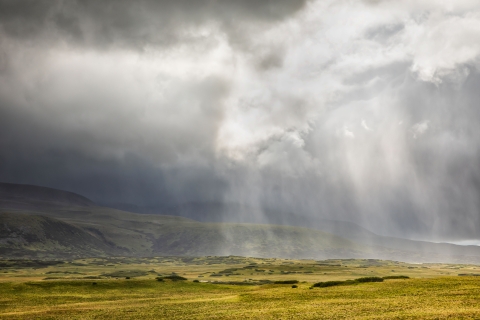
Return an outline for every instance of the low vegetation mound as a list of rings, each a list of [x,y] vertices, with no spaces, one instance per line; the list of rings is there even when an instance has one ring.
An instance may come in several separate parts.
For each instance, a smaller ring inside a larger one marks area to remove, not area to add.
[[[379,277],[364,277],[353,280],[356,282],[364,283],[365,282],[383,282],[384,280],[383,278]]]
[[[286,280],[282,281],[275,281],[274,284],[296,284],[300,281],[296,280]]]
[[[319,282],[314,284],[313,287],[328,287],[335,286],[348,285],[352,285],[360,283],[375,282],[383,282],[384,280],[383,278],[377,277],[362,277],[364,278],[359,278],[354,280],[338,281],[333,281]]]
[[[347,281],[328,281],[324,282],[319,282],[314,284],[313,287],[328,287],[342,285],[346,285]]]
[[[102,276],[110,277],[114,278],[133,277],[137,277],[144,276],[148,275],[148,273],[142,270],[119,270],[109,273],[103,273]]]
[[[157,281],[164,281],[166,279],[173,281],[181,281],[188,280],[187,278],[177,275],[167,275],[169,276],[157,277]]]

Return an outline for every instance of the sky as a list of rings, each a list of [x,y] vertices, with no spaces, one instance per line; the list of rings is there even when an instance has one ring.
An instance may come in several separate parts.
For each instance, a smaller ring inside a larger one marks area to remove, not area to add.
[[[186,204],[219,204],[235,208],[235,219],[242,221],[268,221],[272,217],[307,217],[313,220],[330,219],[356,222],[380,234],[427,239],[474,240],[480,238],[480,3],[476,0],[268,0],[262,1],[244,0],[36,1],[0,0],[0,181],[41,185],[77,192],[103,204],[127,204],[157,209],[161,213]]]

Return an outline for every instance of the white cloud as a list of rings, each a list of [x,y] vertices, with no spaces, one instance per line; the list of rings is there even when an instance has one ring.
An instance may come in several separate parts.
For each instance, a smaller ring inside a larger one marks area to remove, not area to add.
[[[448,15],[440,12],[436,12],[429,14],[427,19],[421,22],[411,21],[406,25],[406,30],[403,36],[405,43],[410,46],[413,62],[411,67],[412,71],[417,73],[420,79],[436,83],[441,83],[443,78],[451,76],[461,79],[468,75],[468,71],[464,66],[467,64],[477,64],[480,51],[480,11],[472,11],[459,16]]]
[[[413,138],[417,138],[428,130],[430,121],[428,120],[426,120],[415,124],[412,126]]]

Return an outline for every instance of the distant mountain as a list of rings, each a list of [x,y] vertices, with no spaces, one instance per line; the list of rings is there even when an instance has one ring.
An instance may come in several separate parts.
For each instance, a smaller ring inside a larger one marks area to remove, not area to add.
[[[106,208],[91,208],[82,214],[77,211],[68,212],[63,210],[47,213],[50,217],[41,216],[34,214],[16,213],[0,214],[0,253],[1,257],[22,256],[50,256],[57,251],[60,256],[88,256],[111,255],[142,256],[175,255],[201,256],[208,255],[236,255],[265,257],[318,258],[362,257],[371,253],[370,249],[334,235],[311,229],[285,226],[245,224],[202,223],[179,217],[156,215],[143,215],[124,212]]]
[[[390,255],[389,251],[398,252],[412,261],[443,261],[455,259],[459,261],[459,256],[480,256],[480,246],[462,246],[446,243],[436,243],[392,237],[382,236],[352,222],[320,219],[287,212],[278,213],[272,210],[255,208],[234,203],[202,202],[193,202],[173,207],[150,206],[146,207],[129,205],[125,204],[115,206],[126,210],[143,213],[166,213],[189,218],[200,222],[249,223],[256,223],[293,226],[318,230],[341,237],[370,248],[382,248],[381,253]],[[250,212],[261,212],[258,218]]]
[[[315,218],[289,212],[275,212],[274,210],[242,205],[237,203],[203,202],[191,202],[173,206],[152,205],[150,206],[140,206],[132,204],[120,203],[105,204],[105,206],[125,211],[146,214],[162,214],[179,216],[202,222],[248,223],[256,223],[294,226],[315,229],[345,237],[350,237],[354,236],[356,241],[360,237],[370,237],[378,235],[352,222],[341,221]],[[262,214],[253,214],[253,212],[259,212]]]
[[[266,212],[263,217],[278,224],[272,224],[201,222],[183,217],[155,214],[138,214],[96,205],[85,197],[60,190],[31,186],[2,184],[0,197],[0,231],[0,257],[30,257],[120,255],[133,256],[176,255],[200,256],[205,255],[234,255],[293,258],[371,258],[395,260],[410,262],[447,262],[480,263],[480,247],[443,244],[380,236],[353,223],[329,220],[315,220],[300,216],[276,215]],[[181,209],[194,216],[196,205],[205,214],[203,220],[219,220],[224,208],[214,205],[189,204]],[[227,216],[236,210],[249,210],[245,207],[228,210]],[[208,216],[209,209],[213,213]]]
[[[93,206],[97,206],[94,202],[87,198],[78,194],[71,192],[50,188],[23,184],[0,183],[0,206],[4,208],[8,207],[15,208],[28,208],[35,209],[44,205],[55,205],[78,206],[86,207]]]
[[[260,224],[222,223],[204,223],[181,217],[160,215],[138,214],[97,206],[84,197],[69,192],[66,199],[63,191],[39,187],[10,186],[7,192],[0,193],[0,212],[7,212],[0,215],[0,253],[1,257],[20,256],[50,256],[56,251],[59,256],[72,255],[129,255],[138,256],[161,255],[238,255],[272,257],[311,258],[362,257],[371,253],[370,249],[326,232],[298,227]]]

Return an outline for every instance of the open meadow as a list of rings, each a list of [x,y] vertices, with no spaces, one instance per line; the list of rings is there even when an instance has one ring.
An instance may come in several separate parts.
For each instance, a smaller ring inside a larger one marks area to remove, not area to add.
[[[342,260],[295,260],[213,256],[196,258],[174,257],[142,258],[94,258],[69,261],[20,261],[8,260],[0,261],[0,318],[5,319],[188,319],[243,319],[247,318],[272,319],[397,319],[411,318],[432,319],[480,319],[480,265],[413,264],[391,261],[354,259]],[[380,277],[384,282],[345,282],[329,287],[313,287],[318,282],[351,280],[366,277]]]

